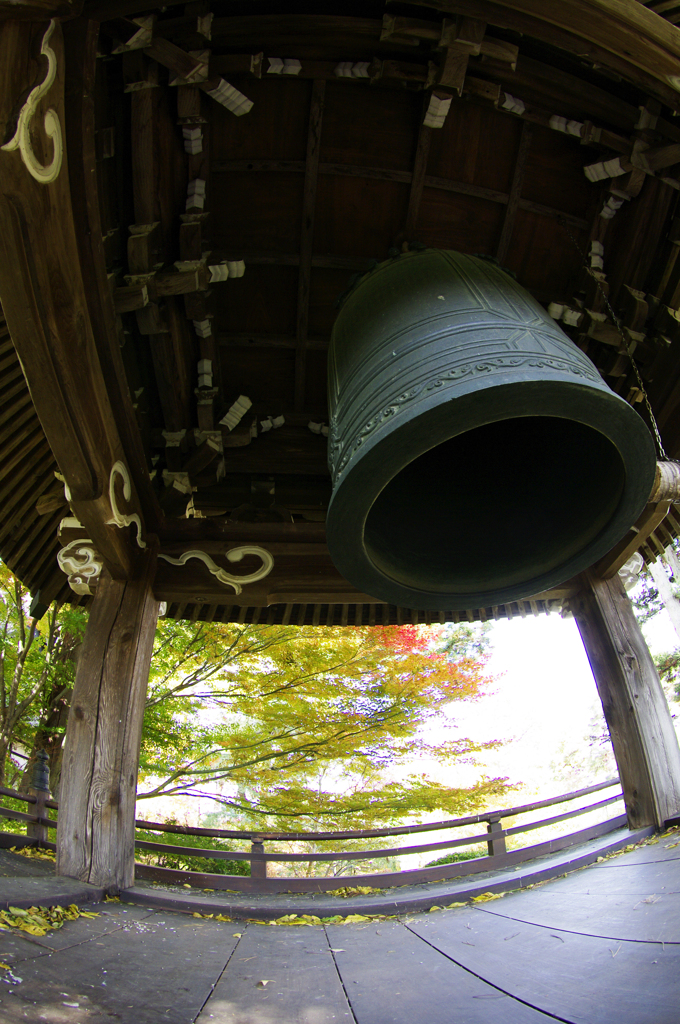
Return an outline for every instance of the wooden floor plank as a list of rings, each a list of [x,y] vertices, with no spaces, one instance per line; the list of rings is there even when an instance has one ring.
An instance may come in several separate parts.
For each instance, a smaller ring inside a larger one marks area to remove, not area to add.
[[[328,926],[327,930],[338,968],[358,1024],[489,1024],[493,1021],[501,1021],[505,1024],[546,1024],[549,1018],[486,983],[451,961],[399,922],[377,921],[364,925]]]
[[[240,925],[232,930],[244,933],[213,993],[197,1020],[197,1024],[330,1024],[355,1023],[340,981],[324,930],[320,927],[304,928],[269,927],[254,925]]]
[[[554,893],[539,891],[522,894],[522,905],[510,900],[482,910],[507,920],[517,920],[554,929],[558,920],[560,932],[564,931],[615,939],[648,942],[680,943],[680,893],[667,893],[649,890],[643,895]]]
[[[114,1020],[121,1024],[188,1024],[196,1018],[220,975],[237,941],[232,935],[233,926],[179,915],[141,912],[135,908],[121,906],[118,910],[120,926],[107,934],[87,926],[88,918],[83,921],[83,934],[77,935],[69,922],[64,928],[64,936],[73,938],[73,943],[46,953],[45,937],[33,958],[15,957],[11,968],[15,983],[5,975],[8,984],[0,986],[0,1020],[5,1024],[30,1021],[47,1021],[51,1024],[110,1024]],[[109,911],[110,903],[95,909]]]
[[[502,918],[476,909],[462,909],[414,919],[409,928],[457,963],[518,998],[572,1024],[677,1024],[680,1001],[680,946],[622,941],[575,934]]]
[[[588,871],[577,871],[567,877],[547,886],[540,891],[562,893],[596,893],[600,895],[616,894],[637,896],[646,895],[653,891],[680,892],[680,859],[663,863],[637,864],[622,864],[614,870],[606,870],[604,863]]]

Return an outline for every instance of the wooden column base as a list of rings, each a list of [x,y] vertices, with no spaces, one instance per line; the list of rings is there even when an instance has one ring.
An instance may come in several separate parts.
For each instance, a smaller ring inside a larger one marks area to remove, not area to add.
[[[138,765],[145,699],[158,607],[151,588],[156,554],[146,555],[143,577],[132,581],[113,580],[105,571],[102,575],[93,602],[75,682],[68,722],[62,773],[59,825],[57,836],[57,873],[105,887],[112,894],[134,883],[134,827]]]
[[[680,750],[666,700],[650,653],[633,612],[631,603],[618,576],[608,580],[597,580],[590,572],[582,576],[583,593],[570,602],[596,682],[613,745],[621,780],[630,829],[654,825],[661,828],[666,821],[680,814]]]

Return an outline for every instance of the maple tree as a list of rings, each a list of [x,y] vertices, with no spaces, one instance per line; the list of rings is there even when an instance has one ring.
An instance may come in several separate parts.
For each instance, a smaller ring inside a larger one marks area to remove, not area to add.
[[[53,604],[40,622],[29,616],[30,595],[6,566],[0,564],[0,785],[15,785],[23,774],[16,762],[19,746],[30,763],[33,752],[45,748],[50,755],[52,788],[57,788],[61,760],[61,751],[69,701],[75,675],[77,649],[81,642],[87,617],[81,609]],[[29,783],[24,772],[21,789]]]
[[[446,785],[430,777],[420,764],[450,765],[453,783],[455,762],[474,760],[476,754],[497,744],[458,736],[444,710],[456,701],[476,699],[488,684],[478,636],[467,626],[432,631],[422,627],[305,627],[186,623],[167,619],[159,628],[150,676],[140,769],[140,800],[165,795],[211,796],[241,827],[253,822],[272,827],[340,827],[358,828],[402,819],[414,812],[466,813],[508,790],[507,780],[481,777],[473,786]],[[428,738],[426,726],[434,721],[449,737],[434,743]]]

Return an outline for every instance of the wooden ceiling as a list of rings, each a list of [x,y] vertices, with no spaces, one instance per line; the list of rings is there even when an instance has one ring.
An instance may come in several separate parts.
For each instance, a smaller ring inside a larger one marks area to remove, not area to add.
[[[642,35],[634,56],[578,41],[576,27],[536,21],[531,2],[342,3],[340,15],[291,4],[201,2],[152,9],[135,0],[91,0],[76,22],[66,22],[68,146],[92,145],[97,204],[79,230],[97,230],[115,305],[114,329],[122,356],[137,446],[153,480],[144,499],[146,521],[171,556],[191,541],[216,554],[225,539],[270,542],[283,578],[254,585],[230,606],[184,570],[159,561],[158,591],[175,615],[252,619],[252,608],[270,607],[271,621],[371,621],[377,613],[332,570],[324,543],[323,522],[332,487],[326,463],[326,355],[338,299],[357,275],[406,247],[429,246],[494,257],[552,312],[618,393],[647,415],[630,357],[605,302],[607,293],[627,335],[671,456],[680,457],[680,265],[675,214],[680,183],[680,100],[659,57],[656,75]],[[2,555],[31,588],[64,595],[63,579],[54,569],[57,522],[65,510],[50,479],[55,467],[37,423],[6,416],[7,482],[17,464],[24,475],[0,538]],[[673,6],[650,2],[642,15],[680,53]],[[241,395],[252,403],[233,430],[219,423]],[[451,104],[439,128],[425,123],[434,99]],[[8,348],[5,386],[10,397],[18,364]],[[70,160],[73,191],[85,155]],[[216,269],[227,263],[230,277],[209,283]],[[606,163],[609,169],[585,174],[583,168]],[[377,612],[396,621],[403,611]]]

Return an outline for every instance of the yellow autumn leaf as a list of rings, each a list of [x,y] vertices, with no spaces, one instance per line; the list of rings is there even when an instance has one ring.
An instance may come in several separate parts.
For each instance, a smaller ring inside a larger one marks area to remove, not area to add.
[[[443,908],[437,905],[434,905],[428,909],[431,914],[433,912],[442,910]]]
[[[240,938],[242,937],[242,933],[233,933],[233,935],[232,937]]]
[[[10,969],[10,965],[0,962],[0,968],[5,969]]]
[[[446,905],[446,909],[450,909],[463,907],[467,906],[467,904],[463,902],[453,902],[453,903]]]
[[[372,919],[368,916],[357,914],[353,914],[345,917],[344,919],[344,923],[353,923],[360,922],[369,921]]]
[[[479,902],[485,902],[498,899],[503,897],[506,893],[505,892],[499,893],[495,893],[487,892],[479,895],[475,897],[472,897],[472,901],[476,903]]]
[[[47,934],[46,930],[35,925],[28,923],[21,922],[18,927],[19,929],[32,935],[37,937],[41,937]]]

